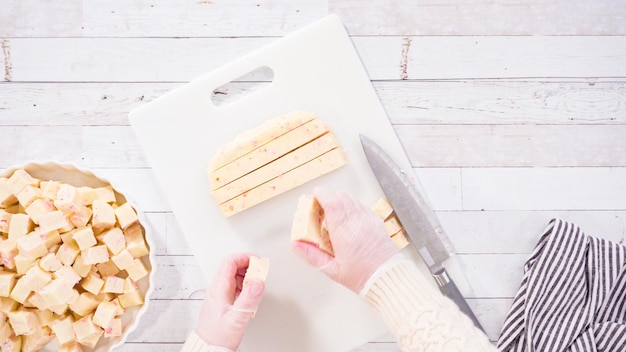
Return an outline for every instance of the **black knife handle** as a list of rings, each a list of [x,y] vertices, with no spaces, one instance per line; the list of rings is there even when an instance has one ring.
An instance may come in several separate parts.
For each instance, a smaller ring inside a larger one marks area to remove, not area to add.
[[[441,292],[447,297],[454,301],[463,313],[469,317],[477,328],[484,332],[485,332],[483,328],[469,306],[454,282],[451,279],[445,269],[442,269],[433,274],[433,276],[437,283]]]

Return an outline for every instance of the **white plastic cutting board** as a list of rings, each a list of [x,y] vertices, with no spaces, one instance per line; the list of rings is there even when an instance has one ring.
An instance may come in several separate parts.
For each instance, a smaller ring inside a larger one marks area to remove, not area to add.
[[[241,350],[259,352],[268,351],[330,352],[351,350],[387,332],[382,321],[354,294],[328,279],[290,252],[290,228],[298,197],[319,185],[349,193],[367,204],[373,204],[383,194],[368,166],[359,141],[359,133],[366,135],[381,145],[405,170],[410,170],[410,165],[346,32],[339,19],[332,15],[214,71],[131,112],[130,121],[179,223],[205,274],[210,279],[225,254],[244,251],[270,257],[271,265],[262,304],[248,329]],[[209,192],[207,169],[208,161],[218,148],[244,130],[255,127],[266,120],[293,110],[310,111],[329,124],[347,153],[349,165],[227,219],[221,215]],[[211,102],[211,93],[217,88],[265,65],[274,71],[274,78],[271,84],[229,105],[217,107]]]

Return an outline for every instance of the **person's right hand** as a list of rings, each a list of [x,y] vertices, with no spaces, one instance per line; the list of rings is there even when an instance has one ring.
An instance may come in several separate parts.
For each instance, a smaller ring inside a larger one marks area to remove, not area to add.
[[[318,268],[332,279],[358,294],[371,276],[398,251],[396,247],[384,228],[383,221],[371,210],[345,193],[339,193],[333,194],[321,188],[315,188],[314,194],[324,211],[325,220],[335,256],[334,257],[323,251],[313,244],[296,240],[292,244],[292,250],[313,266]]]

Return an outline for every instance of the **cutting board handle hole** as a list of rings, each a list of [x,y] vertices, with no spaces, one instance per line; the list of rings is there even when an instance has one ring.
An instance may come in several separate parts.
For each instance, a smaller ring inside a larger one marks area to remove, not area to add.
[[[272,69],[266,66],[263,66],[256,69],[229,82],[213,90],[211,96],[211,100],[214,105],[219,107],[231,104],[271,84],[274,78],[274,73]]]

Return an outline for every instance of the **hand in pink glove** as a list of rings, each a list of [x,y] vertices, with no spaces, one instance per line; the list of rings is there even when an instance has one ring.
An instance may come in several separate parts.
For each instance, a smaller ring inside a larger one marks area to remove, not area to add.
[[[384,228],[383,222],[373,211],[344,193],[332,194],[321,188],[314,189],[314,195],[323,209],[326,223],[335,256],[334,257],[323,251],[313,244],[297,241],[292,242],[292,250],[303,258],[314,267],[318,268],[332,279],[358,294],[371,276],[398,251]]]
[[[227,257],[223,260],[216,276],[210,285],[202,307],[196,332],[208,345],[219,347],[225,350],[235,351],[241,342],[248,323],[259,304],[263,295],[265,287],[264,282],[256,280],[249,281],[242,287],[243,280],[249,263],[250,254],[235,254]]]

